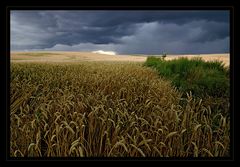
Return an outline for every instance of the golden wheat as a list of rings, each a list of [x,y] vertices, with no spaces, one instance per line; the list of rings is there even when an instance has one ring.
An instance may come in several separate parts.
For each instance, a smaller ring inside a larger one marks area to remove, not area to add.
[[[187,98],[182,98],[182,94],[176,88],[172,87],[170,82],[158,76],[157,72],[137,63],[105,63],[85,62],[81,63],[12,63],[11,68],[10,103],[10,117],[11,121],[10,128],[10,156],[18,157],[29,156],[39,156],[64,157],[68,156],[81,157],[99,156],[104,157],[110,156],[159,157],[173,157],[230,156],[230,119],[228,114],[213,110],[207,99],[194,99],[191,92],[187,92]]]

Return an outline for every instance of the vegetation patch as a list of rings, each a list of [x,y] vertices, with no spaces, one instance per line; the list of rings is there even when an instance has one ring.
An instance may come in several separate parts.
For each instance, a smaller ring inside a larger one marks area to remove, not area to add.
[[[160,58],[152,57],[148,57],[144,65],[156,69],[160,75],[168,79],[178,88],[183,92],[192,92],[194,96],[202,98],[207,96],[207,95],[215,97],[230,97],[230,80],[229,69],[225,67],[223,63],[219,61],[215,61],[209,62],[204,61],[200,58],[186,59],[188,58],[182,58],[166,61]]]

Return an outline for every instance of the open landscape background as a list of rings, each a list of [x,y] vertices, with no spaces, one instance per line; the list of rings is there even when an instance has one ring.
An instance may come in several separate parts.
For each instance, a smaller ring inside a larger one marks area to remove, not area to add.
[[[137,55],[139,56],[131,55],[112,55],[102,54],[87,52],[73,52],[65,51],[67,52],[59,51],[52,51],[48,52],[44,51],[32,52],[16,52],[16,51],[11,53],[11,61],[14,62],[69,62],[90,61],[121,61],[138,62],[142,62],[146,61],[147,57],[152,56],[156,56],[160,57],[163,55]],[[197,58],[201,57],[203,60],[208,61],[221,61],[227,66],[229,66],[230,58],[230,54],[226,53],[224,54],[203,54],[175,55],[167,55],[166,60],[170,60],[179,58],[183,57],[192,58]]]
[[[100,158],[111,157],[166,157],[178,158],[201,157],[231,157],[230,121],[230,10],[189,10],[58,10],[10,10],[10,17],[10,124],[10,157],[96,157]]]
[[[11,56],[10,115],[11,123],[10,154],[14,157],[31,156],[58,157],[164,157],[224,157],[230,155],[230,131],[229,90],[229,75],[228,70],[229,54],[203,55],[204,60],[219,60],[208,64],[199,59],[192,59],[195,55],[186,56],[191,59],[181,59],[182,56],[168,56],[163,60],[160,56],[156,57],[114,55],[110,55],[82,52],[13,52]],[[177,62],[170,61],[177,57]],[[220,63],[219,59],[225,61]],[[171,66],[179,68],[178,70]]]

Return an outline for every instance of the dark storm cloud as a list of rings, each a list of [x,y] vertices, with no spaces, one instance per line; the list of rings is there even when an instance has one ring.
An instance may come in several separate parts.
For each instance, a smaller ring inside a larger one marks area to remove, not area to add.
[[[90,51],[98,49],[115,51],[119,53],[136,53],[155,54],[165,50],[172,53],[217,52],[229,52],[229,11],[11,11],[11,50],[29,50],[34,49],[57,50],[86,50]]]
[[[112,15],[107,12],[100,12],[102,13],[96,15],[93,19],[96,22],[92,22],[90,23],[96,26],[106,26],[106,25],[110,26],[124,24],[129,24],[143,22],[151,22],[155,21],[164,22],[173,22],[177,24],[183,24],[190,21],[195,20],[206,20],[210,21],[227,22],[229,21],[229,17],[228,12],[218,11],[128,11],[118,12],[117,10],[116,14]],[[97,20],[101,20],[101,22],[97,22]]]

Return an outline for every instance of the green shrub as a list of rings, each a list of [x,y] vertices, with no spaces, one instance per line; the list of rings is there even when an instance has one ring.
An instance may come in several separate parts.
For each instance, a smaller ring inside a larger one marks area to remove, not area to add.
[[[159,75],[163,76],[171,80],[174,85],[184,92],[188,91],[192,92],[194,96],[203,97],[209,95],[215,97],[227,97],[231,96],[229,91],[230,89],[229,70],[224,67],[223,63],[218,61],[210,62],[206,62],[199,58],[190,59],[184,58],[175,59],[170,61],[166,61],[155,57],[149,57],[143,65],[154,68],[159,72]]]
[[[163,61],[167,56],[167,53],[163,52],[162,57]]]

